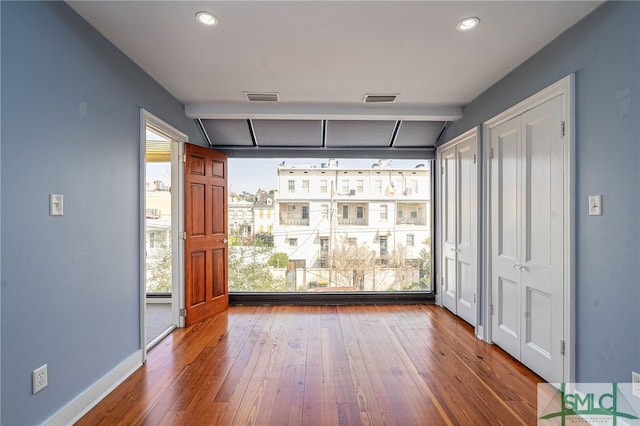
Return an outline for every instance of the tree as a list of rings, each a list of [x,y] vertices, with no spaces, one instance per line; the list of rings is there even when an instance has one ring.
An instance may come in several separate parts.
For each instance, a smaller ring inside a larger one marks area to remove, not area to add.
[[[274,245],[274,239],[272,234],[266,233],[259,233],[254,236],[252,243],[256,246],[269,247],[273,247]]]
[[[172,261],[171,244],[169,244],[169,232],[157,232],[155,238],[155,245],[161,248],[154,258],[149,258],[147,262],[147,274],[146,291],[149,293],[166,293],[172,291]]]
[[[288,256],[286,253],[278,252],[277,252],[272,254],[267,263],[270,266],[276,268],[283,268],[287,267],[289,259],[288,260]]]
[[[285,278],[274,277],[272,272],[266,261],[271,253],[271,249],[267,247],[245,246],[234,246],[229,248],[228,274],[229,288],[230,291],[259,291],[270,292],[287,291],[287,284]]]
[[[375,268],[376,264],[376,253],[364,244],[354,244],[346,237],[342,237],[333,249],[331,253],[331,266],[338,276],[337,278],[342,277],[342,281],[351,284],[351,286],[360,290],[364,290],[364,281],[367,274]],[[341,285],[345,287],[349,287],[349,285]],[[338,283],[338,279],[336,279],[336,286]]]

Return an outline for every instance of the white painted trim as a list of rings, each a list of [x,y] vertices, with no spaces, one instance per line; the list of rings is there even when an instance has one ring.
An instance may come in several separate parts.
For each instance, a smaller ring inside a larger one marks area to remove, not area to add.
[[[575,378],[575,312],[574,308],[575,302],[575,204],[574,196],[575,186],[575,75],[571,74],[503,112],[488,120],[483,125],[483,140],[488,141],[491,129],[510,119],[518,116],[558,96],[563,96],[563,111],[565,119],[565,141],[564,164],[565,172],[564,205],[565,222],[564,237],[564,333],[565,342],[564,371],[564,382],[573,382]],[[491,253],[490,237],[491,233],[490,221],[486,219],[484,234],[485,245],[484,304],[487,321],[485,340],[491,343],[491,318],[488,314],[489,305],[491,300],[491,275],[489,253]],[[488,159],[489,143],[486,142],[484,184],[486,208],[486,218],[490,218],[490,207],[488,203],[490,196],[490,189],[489,180],[491,163]]]
[[[80,394],[64,407],[42,424],[46,425],[69,425],[76,422],[133,373],[142,365],[142,349],[134,353],[91,386]]]
[[[146,362],[147,352],[149,347],[146,343],[146,303],[145,272],[146,268],[145,255],[145,222],[146,200],[145,196],[146,190],[146,130],[147,126],[154,128],[163,133],[174,142],[171,146],[172,180],[177,179],[178,185],[178,190],[172,193],[172,246],[177,248],[176,252],[184,253],[182,242],[177,235],[183,227],[183,183],[182,178],[183,174],[181,158],[184,143],[189,140],[187,135],[141,107],[140,112],[140,243],[140,298],[141,302],[140,311],[140,346],[142,350],[142,362]],[[184,262],[182,256],[173,256],[172,270],[173,274],[172,280],[173,284],[172,291],[172,323],[184,328],[184,321],[180,322],[179,309],[184,306]]]
[[[390,106],[378,105],[317,105],[283,104],[274,103],[269,105],[262,104],[258,105],[249,105],[241,104],[213,105],[195,104],[185,105],[185,113],[188,117],[196,119],[250,119],[303,120],[386,120],[421,121],[456,121],[462,117],[462,108],[458,107],[444,106],[437,107],[431,106],[418,106],[404,107],[397,105]]]

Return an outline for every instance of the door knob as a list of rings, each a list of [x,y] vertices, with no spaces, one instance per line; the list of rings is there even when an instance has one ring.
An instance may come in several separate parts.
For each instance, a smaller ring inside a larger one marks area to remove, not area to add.
[[[225,238],[221,241],[225,244],[229,243],[228,242],[228,239],[226,238]]]

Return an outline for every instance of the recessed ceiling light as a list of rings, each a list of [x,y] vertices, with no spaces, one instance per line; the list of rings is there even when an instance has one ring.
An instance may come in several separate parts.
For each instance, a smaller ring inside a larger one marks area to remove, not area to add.
[[[475,17],[470,17],[462,20],[457,24],[457,29],[460,31],[468,31],[473,29],[478,26],[479,22],[480,22],[479,18]]]
[[[203,11],[199,11],[201,12],[196,13],[196,19],[201,23],[208,26],[214,26],[218,24],[218,20],[215,15],[209,12]]]

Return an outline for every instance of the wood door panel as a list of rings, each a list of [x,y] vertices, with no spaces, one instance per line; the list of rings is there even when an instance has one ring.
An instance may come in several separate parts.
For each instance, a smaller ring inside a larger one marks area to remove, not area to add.
[[[212,258],[213,276],[215,277],[212,283],[213,286],[212,291],[213,298],[221,296],[225,294],[226,290],[225,280],[219,278],[226,278],[225,273],[225,266],[226,262],[225,251],[224,249],[216,249],[211,252]]]
[[[192,183],[189,188],[190,202],[187,210],[190,210],[190,228],[192,236],[204,236],[206,232],[205,228],[206,204],[206,187],[202,184]]]
[[[215,206],[223,205],[225,200],[225,193],[224,188],[217,186],[212,186],[211,188],[212,196],[211,200],[212,204],[211,209],[212,213],[211,228],[211,234],[224,234],[226,228],[225,219],[226,213],[222,211]]]
[[[187,326],[220,312],[228,307],[227,264],[228,255],[226,228],[227,194],[226,155],[210,149],[186,144],[185,187],[189,189],[185,192],[185,301]]]
[[[206,267],[206,251],[192,252],[189,260],[190,266],[190,280],[189,291],[190,297],[188,298],[191,307],[201,304],[206,302],[206,284],[207,280]]]

